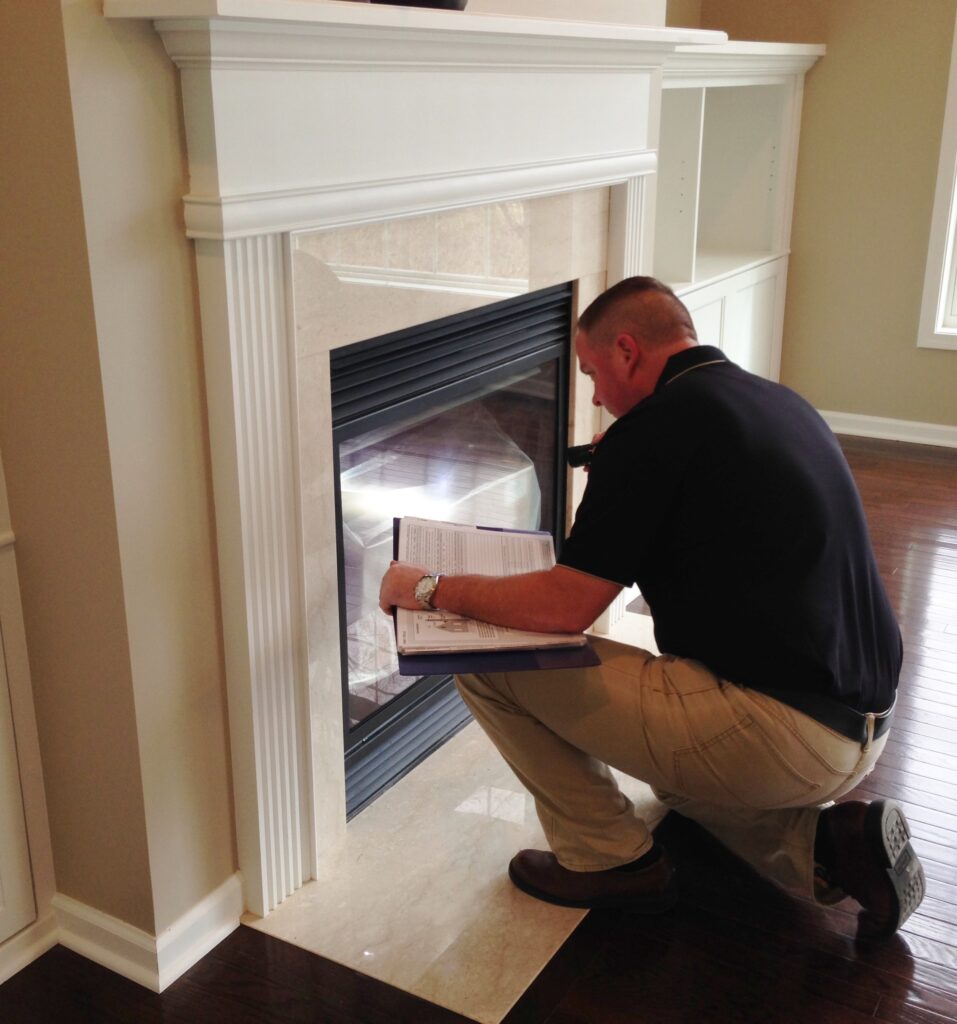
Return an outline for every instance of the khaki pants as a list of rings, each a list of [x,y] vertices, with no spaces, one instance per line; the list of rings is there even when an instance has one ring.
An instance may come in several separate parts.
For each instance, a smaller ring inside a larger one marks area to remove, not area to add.
[[[822,806],[853,789],[874,766],[887,736],[862,746],[768,696],[722,681],[699,663],[651,653],[603,639],[593,640],[602,664],[586,669],[465,675],[457,677],[458,689],[480,724],[533,797],[547,840],[560,863],[571,870],[602,870],[634,860],[652,847],[650,831],[618,787],[608,765],[647,783],[666,806],[698,822],[762,874],[782,886],[828,901],[838,895],[815,888],[813,855],[817,821]]]

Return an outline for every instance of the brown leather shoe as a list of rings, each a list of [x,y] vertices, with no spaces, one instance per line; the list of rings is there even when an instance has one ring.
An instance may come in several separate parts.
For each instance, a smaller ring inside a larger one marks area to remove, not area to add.
[[[654,913],[667,911],[673,907],[677,898],[677,888],[674,871],[663,851],[659,849],[659,856],[649,866],[628,871],[613,869],[597,871],[571,871],[561,866],[553,853],[534,850],[522,850],[511,860],[509,867],[509,878],[522,891],[540,900],[563,906],[594,909],[609,908],[639,913]]]
[[[901,807],[895,801],[879,800],[869,803],[857,801],[835,805],[822,812],[819,827],[829,829],[832,853],[831,863],[822,865],[828,882],[856,900],[863,910],[859,920],[859,934],[863,937],[881,937],[893,934],[918,907],[925,892],[925,879],[921,864],[910,842],[910,829]]]

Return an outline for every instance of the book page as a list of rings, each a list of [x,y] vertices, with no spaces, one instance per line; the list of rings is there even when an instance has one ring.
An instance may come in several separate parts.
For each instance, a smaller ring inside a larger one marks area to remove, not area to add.
[[[451,612],[400,609],[397,639],[399,650],[403,652],[442,652],[511,649],[535,649],[559,646],[578,646],[585,641],[576,634],[537,633],[511,629],[455,615]]]
[[[424,520],[406,517],[402,520],[399,547],[399,560],[426,567],[429,571],[453,574],[473,573],[487,575],[503,576],[550,569],[555,562],[551,535],[542,532],[507,531]]]
[[[413,563],[439,573],[505,576],[550,569],[555,563],[552,537],[546,532],[507,531],[403,517],[400,524],[398,553],[400,561]],[[443,611],[401,609],[397,610],[397,647],[401,653],[445,652],[580,646],[586,642],[583,634],[538,633],[494,625]]]

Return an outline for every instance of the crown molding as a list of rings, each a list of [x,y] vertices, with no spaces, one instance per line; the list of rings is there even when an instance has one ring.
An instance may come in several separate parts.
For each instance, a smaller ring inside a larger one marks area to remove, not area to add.
[[[826,51],[824,44],[797,44],[732,41],[715,45],[681,45],[665,59],[663,87],[675,88],[769,84],[785,83],[807,72]]]

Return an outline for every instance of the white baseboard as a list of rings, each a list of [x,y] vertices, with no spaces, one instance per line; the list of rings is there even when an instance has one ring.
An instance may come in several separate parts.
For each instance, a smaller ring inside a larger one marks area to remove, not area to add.
[[[58,941],[67,948],[139,984],[158,992],[158,974],[155,938],[146,932],[62,894],[58,894],[52,899],[59,930]]]
[[[178,920],[161,935],[155,936],[61,894],[54,896],[53,903],[58,926],[56,941],[77,953],[155,992],[161,992],[193,965],[239,925],[243,904],[240,876],[236,874]]]
[[[821,415],[836,434],[877,438],[919,444],[949,447],[957,447],[957,426],[928,423],[822,410]]]
[[[181,917],[156,940],[160,991],[164,990],[239,926],[241,916],[245,908],[240,874],[236,873],[203,901]]]
[[[43,954],[58,943],[58,930],[56,918],[52,910],[40,919],[0,944],[0,985]]]

